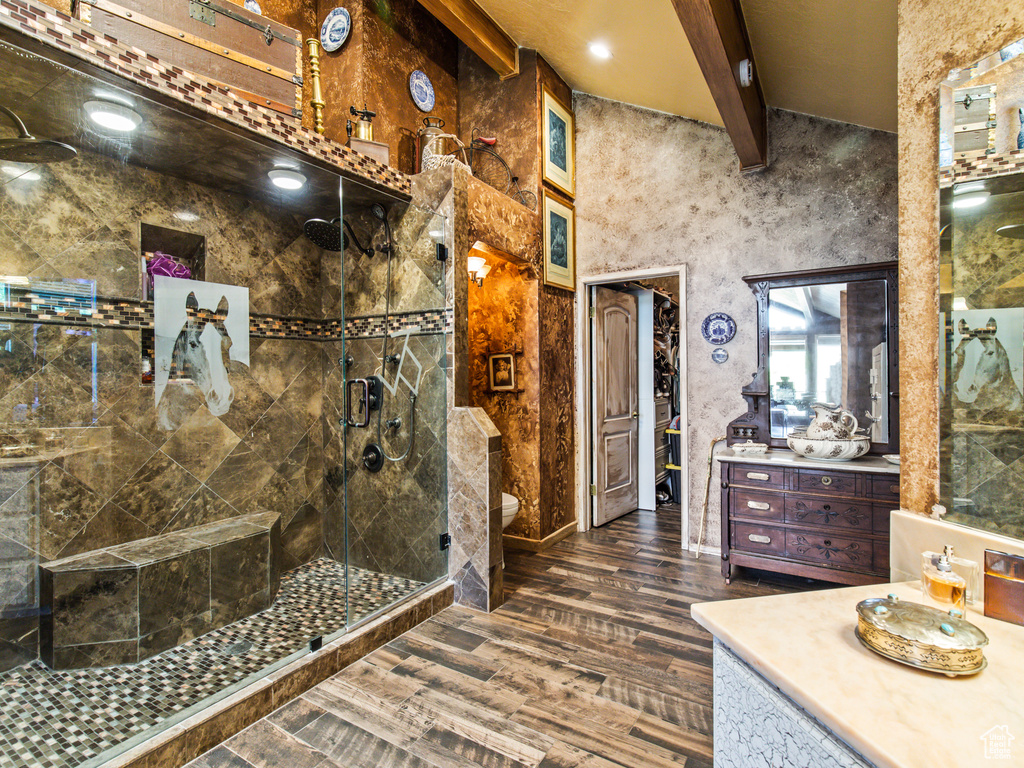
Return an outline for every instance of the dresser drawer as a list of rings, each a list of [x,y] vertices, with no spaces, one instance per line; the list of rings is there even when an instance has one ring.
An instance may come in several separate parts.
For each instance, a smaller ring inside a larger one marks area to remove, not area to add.
[[[731,527],[731,538],[730,545],[734,549],[752,553],[770,554],[782,557],[786,555],[786,533],[784,529],[753,524],[737,523]]]
[[[890,475],[874,475],[870,476],[870,492],[872,497],[876,499],[888,500],[899,502],[900,498],[900,483],[898,475]]]
[[[875,533],[888,535],[890,531],[890,524],[891,512],[895,507],[892,505],[880,505],[876,503],[874,507],[874,528]]]
[[[817,493],[841,495],[856,495],[858,475],[854,473],[819,470],[810,470],[802,469],[797,471],[796,478],[795,490]]]
[[[666,399],[667,400],[657,400],[654,405],[655,415],[655,424],[660,425],[664,424],[666,427],[671,420],[671,408],[670,401]]]
[[[889,541],[877,541],[873,543],[874,549],[874,570],[884,573],[888,575],[890,567],[889,545]]]
[[[789,523],[810,526],[856,530],[868,532],[873,531],[873,506],[869,503],[862,503],[828,498],[800,497],[788,495],[785,504],[785,521]]]
[[[782,522],[784,518],[785,506],[785,494],[781,493],[734,488],[730,493],[730,513],[733,518],[754,518]]]
[[[782,468],[747,464],[731,463],[729,473],[729,484],[750,487],[762,487],[783,490],[786,486],[786,470]]]
[[[788,557],[827,566],[851,568],[868,571],[872,570],[874,541],[845,536],[841,534],[787,531],[786,552]]]

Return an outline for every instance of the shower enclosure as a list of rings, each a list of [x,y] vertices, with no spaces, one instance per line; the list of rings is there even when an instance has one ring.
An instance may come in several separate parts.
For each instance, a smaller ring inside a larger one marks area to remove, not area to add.
[[[114,755],[309,652],[311,641],[328,641],[447,576],[445,336],[443,218],[381,188],[365,186],[286,148],[251,138],[6,44],[0,44],[5,83],[0,100],[0,493],[0,765],[98,766]]]

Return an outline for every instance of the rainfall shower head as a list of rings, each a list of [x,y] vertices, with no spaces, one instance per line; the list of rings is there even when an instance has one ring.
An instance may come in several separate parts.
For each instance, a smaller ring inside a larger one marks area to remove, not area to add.
[[[45,163],[58,162],[72,158],[77,155],[77,150],[66,144],[51,140],[37,139],[28,132],[20,118],[13,111],[0,105],[0,111],[7,115],[19,130],[18,138],[0,140],[0,160],[23,163]]]
[[[303,229],[307,238],[322,249],[335,252],[340,252],[345,244],[340,224],[341,220],[337,218],[330,221],[314,218],[305,222]]]
[[[387,214],[386,210],[382,204],[375,203],[371,206],[371,210],[374,216],[381,221],[386,222],[387,220]]]

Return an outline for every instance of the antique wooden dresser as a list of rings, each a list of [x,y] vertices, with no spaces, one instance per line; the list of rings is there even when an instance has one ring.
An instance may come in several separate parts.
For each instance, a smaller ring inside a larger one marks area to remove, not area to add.
[[[889,512],[899,507],[899,467],[875,455],[843,463],[809,460],[787,450],[774,450],[762,455],[738,454],[729,449],[716,456],[721,466],[722,510],[722,572],[728,584],[736,565],[854,585],[889,582]]]

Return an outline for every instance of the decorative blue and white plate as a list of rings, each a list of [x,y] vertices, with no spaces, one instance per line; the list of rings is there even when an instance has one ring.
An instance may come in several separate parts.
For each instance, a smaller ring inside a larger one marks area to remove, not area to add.
[[[343,8],[339,7],[334,9],[329,13],[324,21],[320,31],[320,39],[323,49],[327,52],[337,51],[345,42],[351,30],[351,20],[349,12]]]
[[[409,87],[412,98],[417,108],[424,112],[430,112],[435,107],[435,94],[433,86],[430,80],[426,74],[419,70],[415,70],[410,74],[409,81]]]
[[[724,363],[729,359],[729,355],[726,349],[722,347],[719,347],[714,349],[711,354],[711,358],[715,363],[720,364]]]
[[[702,323],[701,330],[703,337],[709,342],[716,345],[724,345],[734,338],[736,331],[736,325],[733,319],[728,315],[724,313],[716,312],[707,316]]]
[[[262,15],[261,5],[256,0],[244,0],[244,8],[249,11],[258,14]]]

